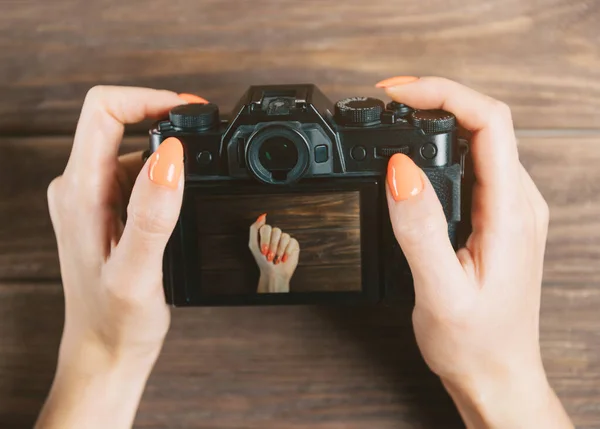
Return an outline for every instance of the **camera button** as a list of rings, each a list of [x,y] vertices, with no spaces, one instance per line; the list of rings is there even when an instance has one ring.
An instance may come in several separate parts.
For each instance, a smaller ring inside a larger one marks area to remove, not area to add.
[[[431,143],[427,143],[421,147],[421,155],[426,159],[434,159],[437,153],[437,148],[435,144]]]
[[[366,149],[362,146],[356,146],[352,148],[351,153],[352,158],[357,161],[364,161],[367,155]]]
[[[317,145],[314,150],[315,162],[318,163],[323,163],[327,161],[328,159],[328,147],[325,145]]]
[[[158,127],[159,131],[167,131],[172,129],[172,126],[170,121],[161,121],[160,123],[159,121]]]
[[[196,159],[199,165],[206,165],[210,164],[212,160],[212,156],[211,152],[207,151],[202,151],[197,155]]]

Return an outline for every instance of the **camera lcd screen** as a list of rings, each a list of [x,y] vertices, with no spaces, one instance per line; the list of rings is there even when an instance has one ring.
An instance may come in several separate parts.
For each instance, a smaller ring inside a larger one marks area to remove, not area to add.
[[[228,195],[195,193],[191,201],[194,210],[196,247],[196,277],[201,285],[200,295],[205,297],[258,294],[288,294],[350,292],[362,291],[361,250],[361,193],[356,190],[336,192],[319,192],[252,194],[232,194]],[[256,221],[265,212],[266,217]]]

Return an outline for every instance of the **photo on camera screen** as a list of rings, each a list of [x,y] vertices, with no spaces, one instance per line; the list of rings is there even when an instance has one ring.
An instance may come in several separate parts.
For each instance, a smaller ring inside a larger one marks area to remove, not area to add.
[[[264,293],[349,292],[361,292],[361,281],[360,193],[356,191],[331,193],[310,193],[219,195],[195,195],[195,207],[197,231],[199,275],[203,296],[260,294]]]

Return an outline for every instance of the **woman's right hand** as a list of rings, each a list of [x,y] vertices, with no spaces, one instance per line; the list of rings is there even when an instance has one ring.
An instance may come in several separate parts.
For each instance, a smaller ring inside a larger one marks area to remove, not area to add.
[[[416,78],[404,76],[385,80],[377,84],[395,101],[420,109],[443,109],[456,115],[460,125],[472,133],[470,146],[476,179],[473,194],[472,224],[473,231],[464,248],[455,253],[448,237],[447,224],[441,205],[426,175],[405,155],[395,155],[390,159],[387,176],[387,197],[394,233],[409,263],[413,274],[416,299],[413,320],[418,345],[428,365],[440,378],[454,400],[468,428],[569,428],[573,427],[547,380],[542,362],[539,343],[539,320],[541,284],[549,215],[548,206],[519,159],[510,110],[505,104],[451,81],[439,78]]]

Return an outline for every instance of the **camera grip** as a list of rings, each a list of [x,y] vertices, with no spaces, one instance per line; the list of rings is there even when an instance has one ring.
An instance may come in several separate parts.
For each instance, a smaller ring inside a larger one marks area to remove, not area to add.
[[[455,164],[451,166],[442,168],[425,168],[423,169],[430,181],[439,199],[444,211],[447,220],[449,224],[461,221],[461,171],[460,164]]]

